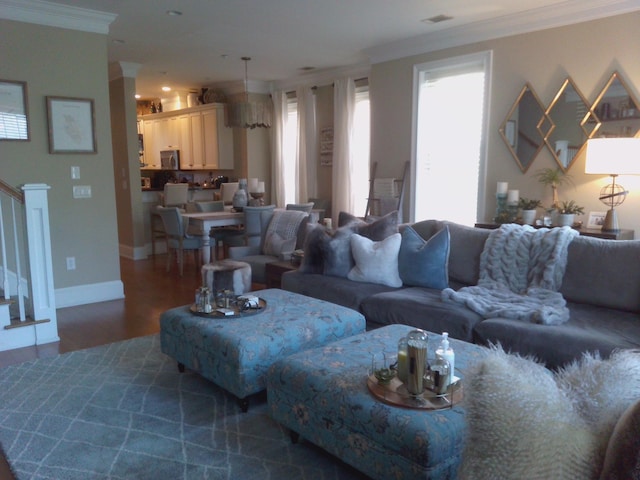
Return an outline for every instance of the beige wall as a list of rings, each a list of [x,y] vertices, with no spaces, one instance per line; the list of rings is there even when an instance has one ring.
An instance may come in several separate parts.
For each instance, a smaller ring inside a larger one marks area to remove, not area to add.
[[[129,258],[146,258],[145,245],[145,232],[143,218],[141,191],[139,186],[140,178],[140,171],[137,138],[137,123],[135,93],[135,78],[119,77],[109,82],[112,134],[113,156],[113,168],[115,183],[117,216],[120,250],[121,254]]]
[[[88,297],[92,300],[112,298],[122,295],[118,257],[118,243],[115,204],[108,82],[106,36],[4,20],[0,20],[0,78],[26,81],[28,89],[28,119],[31,130],[31,140],[27,142],[0,142],[1,177],[10,184],[15,186],[26,183],[45,183],[51,186],[49,197],[54,283],[58,306],[84,303]],[[97,154],[48,154],[46,96],[64,96],[94,99],[97,146]],[[72,185],[91,185],[92,199],[72,199]],[[81,180],[71,180],[70,166],[80,166]],[[66,271],[66,256],[76,258],[76,270]]]
[[[634,95],[639,97],[640,67],[638,56],[640,41],[637,26],[640,22],[640,12],[576,25],[509,37],[373,65],[370,78],[370,90],[372,110],[372,161],[377,161],[380,176],[401,176],[403,162],[411,159],[411,140],[412,70],[414,64],[488,50],[493,50],[493,64],[489,122],[488,157],[485,194],[486,212],[479,220],[488,220],[493,216],[495,208],[495,186],[497,181],[508,181],[510,188],[520,190],[521,196],[542,198],[545,204],[550,204],[551,193],[533,179],[533,174],[539,169],[556,165],[548,149],[543,149],[526,174],[522,173],[498,133],[498,129],[526,81],[530,82],[546,109],[567,76],[571,77],[589,102],[593,102],[613,72],[617,70],[623,75]],[[584,175],[584,158],[578,158],[570,170],[575,186],[560,187],[560,200],[572,199],[585,207],[585,211],[603,211],[607,208],[597,198],[600,188],[610,181],[607,177]],[[620,177],[620,183],[630,189],[630,195],[618,211],[621,228],[632,228],[636,230],[636,238],[640,238],[640,177]],[[465,106],[451,105],[462,112]]]

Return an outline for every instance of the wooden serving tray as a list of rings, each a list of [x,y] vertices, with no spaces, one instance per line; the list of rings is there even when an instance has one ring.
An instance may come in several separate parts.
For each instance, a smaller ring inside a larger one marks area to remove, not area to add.
[[[234,313],[230,314],[226,314],[219,312],[215,309],[209,313],[197,311],[197,306],[193,303],[190,307],[190,312],[195,315],[208,318],[230,319],[253,316],[262,312],[267,308],[267,302],[262,298],[258,298],[258,307],[249,309],[242,311],[235,305],[229,307]]]
[[[437,394],[431,390],[425,389],[422,394],[415,396],[410,394],[406,388],[405,384],[395,377],[386,385],[380,385],[377,379],[373,374],[367,377],[367,384],[370,391],[374,397],[388,404],[407,408],[429,410],[437,410],[451,408],[462,401],[463,397],[463,392],[462,381],[459,379],[450,385],[445,394]]]

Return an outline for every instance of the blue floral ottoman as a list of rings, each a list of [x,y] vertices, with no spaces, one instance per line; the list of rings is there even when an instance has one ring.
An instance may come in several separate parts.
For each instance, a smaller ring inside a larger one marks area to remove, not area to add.
[[[298,434],[375,479],[453,479],[457,476],[466,428],[464,402],[449,409],[431,411],[410,409],[386,404],[376,399],[369,391],[366,382],[373,352],[394,351],[400,338],[413,329],[403,325],[392,325],[341,340],[328,345],[281,359],[271,367],[267,381],[267,393],[269,412],[274,419],[294,432],[293,439]],[[487,350],[483,347],[452,339],[450,343],[456,354],[456,375],[463,378],[467,366],[483,357]],[[430,334],[429,355],[433,354],[441,339],[440,335]]]
[[[188,305],[164,311],[160,317],[160,335],[162,352],[177,360],[181,369],[185,366],[237,396],[244,411],[248,408],[248,396],[266,389],[266,373],[274,361],[300,351],[324,345],[365,331],[365,318],[359,313],[351,309],[298,294],[277,289],[268,289],[251,293],[267,300],[266,310],[251,316],[236,318],[207,318],[191,314]]]

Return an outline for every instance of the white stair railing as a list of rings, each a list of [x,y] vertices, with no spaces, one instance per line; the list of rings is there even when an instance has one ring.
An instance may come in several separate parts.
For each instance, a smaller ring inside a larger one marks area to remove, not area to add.
[[[25,184],[19,191],[0,180],[0,263],[3,300],[0,310],[0,351],[58,341],[57,322],[53,281],[47,192],[50,186],[42,184]],[[17,305],[17,313],[10,314],[9,304]]]

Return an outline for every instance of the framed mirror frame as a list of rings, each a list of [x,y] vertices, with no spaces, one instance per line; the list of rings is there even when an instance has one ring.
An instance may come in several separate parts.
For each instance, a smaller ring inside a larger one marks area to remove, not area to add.
[[[566,173],[571,167],[586,144],[587,139],[591,136],[598,122],[597,115],[591,113],[589,103],[570,77],[567,77],[544,113],[552,126],[543,134],[545,143],[561,170]],[[590,116],[594,119],[595,123],[586,121]]]
[[[30,132],[28,118],[27,86],[26,82],[5,80],[0,80],[0,140],[21,141],[30,141]]]
[[[543,124],[548,121],[545,114],[545,110],[537,95],[529,83],[527,82],[520,92],[499,129],[499,133],[522,172],[526,173],[545,144],[540,129]],[[531,112],[532,107],[536,110]],[[528,110],[523,113],[524,108]]]
[[[600,137],[638,137],[640,133],[640,104],[632,93],[621,75],[616,70],[611,76],[593,103],[588,116],[584,120],[585,124],[591,123],[595,125],[589,138]]]

